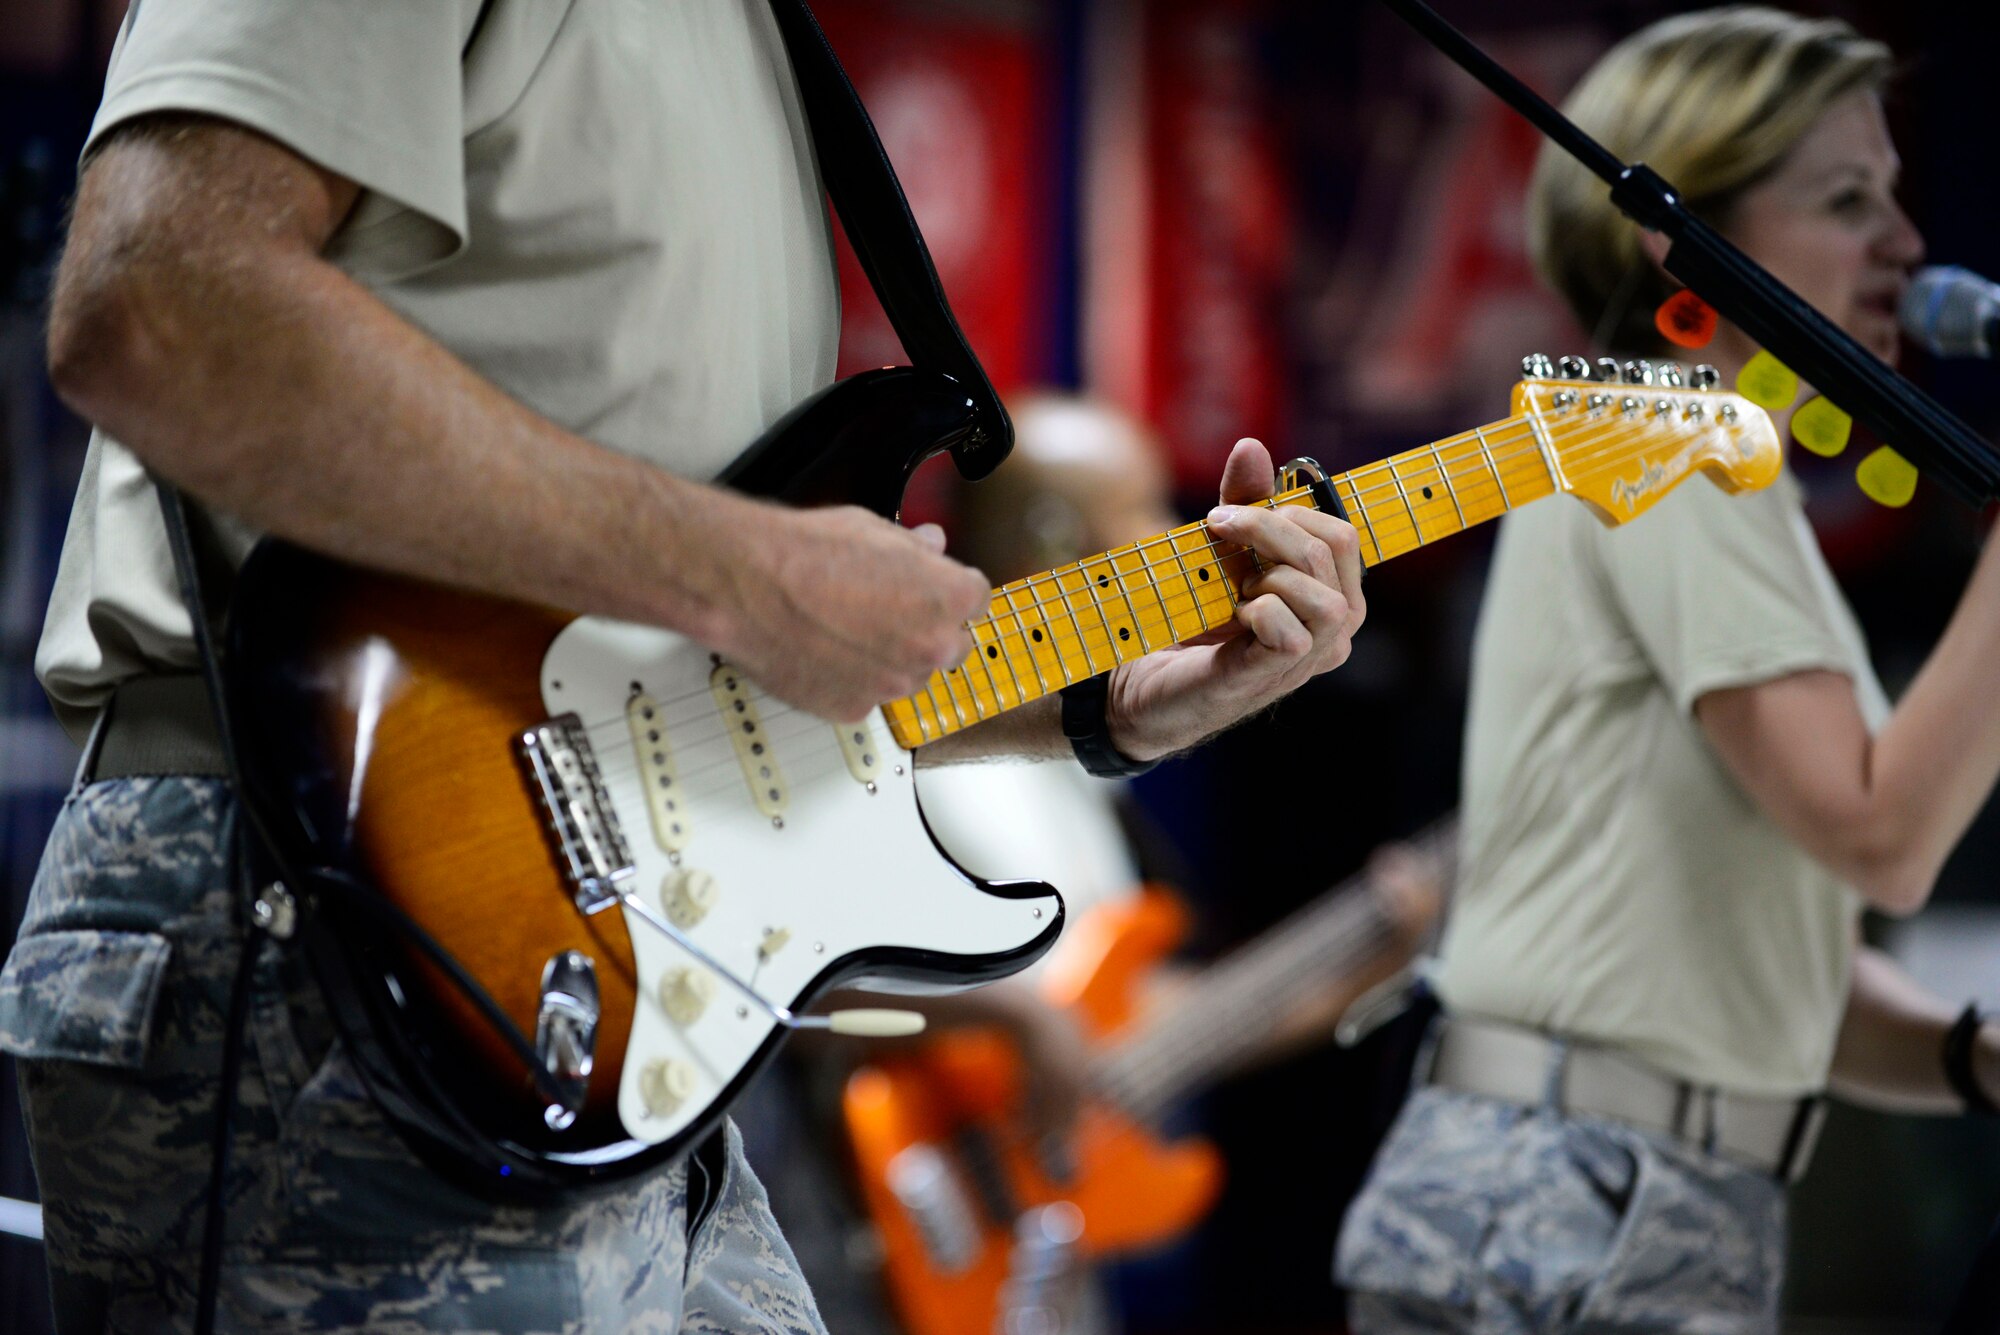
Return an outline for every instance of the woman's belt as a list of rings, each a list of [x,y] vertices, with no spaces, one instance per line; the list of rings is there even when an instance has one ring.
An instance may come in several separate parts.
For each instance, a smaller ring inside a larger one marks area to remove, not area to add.
[[[1674,1140],[1788,1182],[1803,1174],[1824,1115],[1821,1097],[1775,1098],[1743,1095],[1685,1081],[1614,1050],[1489,1020],[1447,1016],[1440,1019],[1428,1080],[1441,1087],[1528,1106],[1549,1106],[1564,1114],[1602,1118]]]

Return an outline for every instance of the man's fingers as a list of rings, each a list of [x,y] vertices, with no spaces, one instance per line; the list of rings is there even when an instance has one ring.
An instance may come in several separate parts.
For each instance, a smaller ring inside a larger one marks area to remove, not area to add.
[[[1276,481],[1275,470],[1270,456],[1259,440],[1244,438],[1236,442],[1225,464],[1220,487],[1220,500],[1224,505],[1243,504],[1265,499],[1274,494]]]
[[[1237,608],[1237,619],[1251,631],[1255,644],[1245,646],[1246,655],[1274,658],[1287,662],[1301,660],[1311,652],[1315,638],[1297,613],[1279,594],[1272,591],[1249,599]]]
[[[1210,533],[1254,550],[1267,563],[1293,566],[1316,578],[1332,581],[1335,573],[1332,548],[1324,539],[1290,517],[1286,510],[1272,510],[1252,505],[1219,507],[1210,513],[1207,523]],[[1319,518],[1317,512],[1301,512]]]

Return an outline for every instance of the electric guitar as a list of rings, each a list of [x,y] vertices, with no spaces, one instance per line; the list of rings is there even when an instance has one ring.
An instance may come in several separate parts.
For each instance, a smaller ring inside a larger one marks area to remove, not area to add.
[[[1009,1313],[1061,1310],[1061,1279],[1073,1266],[1158,1247],[1187,1231],[1206,1213],[1222,1186],[1223,1162],[1214,1145],[1193,1137],[1167,1144],[1151,1129],[1164,1111],[1214,1082],[1305,1003],[1325,998],[1342,1010],[1405,966],[1437,914],[1438,902],[1403,903],[1363,873],[1330,891],[1196,977],[1155,1017],[1139,1012],[1150,978],[1185,935],[1187,917],[1176,901],[1159,890],[1097,908],[1077,921],[1042,981],[1045,1000],[1071,1014],[1098,1048],[1087,1100],[1065,1152],[1064,1181],[1049,1172],[1045,1147],[1026,1142],[1013,1130],[1023,1068],[1007,1037],[984,1029],[952,1034],[855,1071],[843,1092],[843,1117],[865,1206],[882,1241],[884,1282],[908,1335],[977,1335],[1028,1327]],[[1449,884],[1457,830],[1446,820],[1417,836],[1417,852]]]
[[[805,1018],[799,1010],[835,984],[914,991],[960,988],[1019,970],[1051,946],[1064,920],[1061,898],[1045,884],[973,882],[940,857],[923,824],[911,750],[1146,653],[1229,624],[1255,557],[1193,524],[996,589],[969,658],[850,727],[789,708],[702,645],[665,630],[532,606],[347,567],[272,541],[260,545],[240,573],[228,631],[228,704],[251,810],[288,855],[305,911],[328,930],[302,932],[365,1077],[401,1123],[495,1177],[552,1186],[618,1176],[664,1161],[706,1133],[791,1027],[817,1025],[878,1034],[902,1028],[898,1011]],[[1637,515],[1695,470],[1732,489],[1765,485],[1779,471],[1778,441],[1764,412],[1726,392],[1555,379],[1545,357],[1515,390],[1509,418],[1332,478],[1302,461],[1267,506],[1313,506],[1349,516],[1371,565],[1556,492],[1572,493],[1614,524]],[[849,501],[893,517],[910,472],[977,429],[963,388],[937,372],[894,367],[841,381],[778,423],[723,478],[740,491],[807,504]]]

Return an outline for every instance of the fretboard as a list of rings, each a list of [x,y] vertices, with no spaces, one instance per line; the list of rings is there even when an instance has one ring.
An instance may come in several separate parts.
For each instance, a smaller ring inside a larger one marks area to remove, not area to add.
[[[922,691],[883,707],[895,738],[906,749],[939,739],[1157,649],[1187,641],[1233,619],[1242,582],[1259,568],[1254,554],[1235,544],[1215,542],[1200,522],[997,588],[985,617],[969,624],[977,649],[963,664],[932,675]],[[1527,415],[1481,428],[1327,479],[1359,535],[1363,560],[1370,566],[1499,516],[1511,508],[1561,489],[1561,466],[1553,443],[1539,419]],[[1301,487],[1261,503],[1269,508],[1316,504],[1315,488]]]

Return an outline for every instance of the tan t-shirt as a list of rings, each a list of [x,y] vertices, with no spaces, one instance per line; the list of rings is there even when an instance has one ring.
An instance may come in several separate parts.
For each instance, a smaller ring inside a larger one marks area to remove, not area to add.
[[[832,378],[839,320],[829,227],[795,83],[765,0],[497,0],[467,55],[478,0],[139,0],[120,35],[90,143],[118,124],[153,111],[200,111],[251,126],[365,188],[358,206],[329,245],[328,257],[506,392],[568,429],[694,478],[712,477],[784,411]],[[191,666],[194,655],[153,492],[132,454],[100,434],[92,439],[36,664],[66,726],[78,731],[114,682],[153,666]],[[239,560],[255,535],[223,519],[223,545]]]
[[[1693,703],[1705,693],[1820,668],[1850,675],[1871,729],[1889,710],[1858,631],[1804,519],[1798,486],[1788,471],[1767,491],[1732,498],[1697,477],[1625,528],[1605,529],[1582,506],[1558,497],[1504,520],[1476,635],[1465,761],[1462,881],[1442,950],[1438,989],[1449,1008],[1608,1043],[1686,1079],[1748,1093],[1789,1096],[1823,1087],[1845,996],[1858,897],[1782,834],[1725,771],[1694,720]]]

